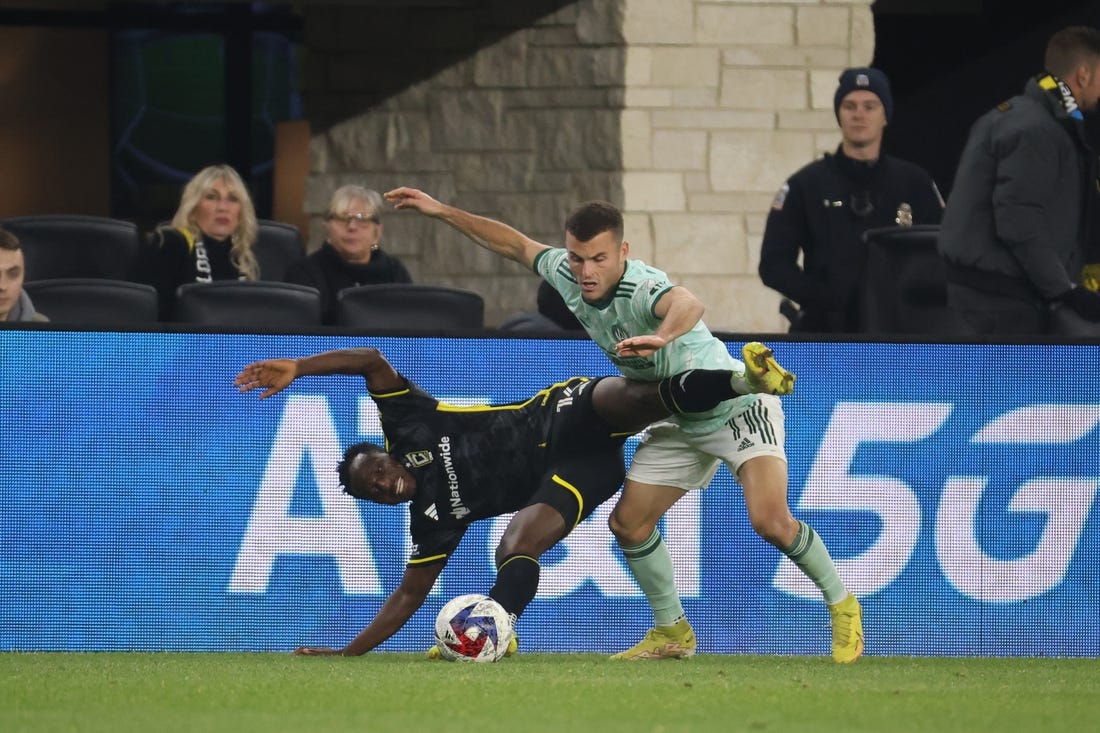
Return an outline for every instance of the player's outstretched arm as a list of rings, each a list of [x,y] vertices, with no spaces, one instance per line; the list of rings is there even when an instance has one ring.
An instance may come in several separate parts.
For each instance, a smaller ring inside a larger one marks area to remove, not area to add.
[[[443,567],[443,562],[424,566],[408,566],[401,582],[382,605],[374,619],[351,641],[340,650],[323,647],[299,647],[293,654],[324,656],[338,655],[347,656],[359,656],[372,650],[396,633],[422,605]]]
[[[370,389],[376,391],[401,388],[404,384],[403,380],[378,349],[367,347],[332,351],[298,359],[274,359],[252,363],[243,368],[234,381],[241,393],[263,387],[260,399],[269,397],[283,390],[297,378],[305,376],[324,376],[338,374],[361,375],[365,378]]]
[[[537,242],[505,223],[470,213],[452,206],[441,203],[422,191],[408,187],[401,187],[383,194],[398,209],[411,209],[431,217],[440,219],[484,248],[531,268],[535,257],[548,246]]]

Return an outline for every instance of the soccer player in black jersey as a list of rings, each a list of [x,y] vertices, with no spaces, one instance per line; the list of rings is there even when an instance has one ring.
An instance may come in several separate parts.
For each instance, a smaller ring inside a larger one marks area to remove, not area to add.
[[[676,412],[701,412],[747,391],[763,391],[752,375],[720,370],[694,370],[657,382],[638,382],[619,377],[575,377],[545,389],[523,402],[497,406],[459,407],[443,404],[397,372],[375,347],[326,352],[299,359],[276,359],[257,362],[243,368],[234,383],[243,392],[262,388],[261,400],[282,391],[300,376],[363,375],[371,398],[378,404],[386,447],[363,443],[349,447],[338,469],[342,487],[352,496],[382,504],[408,503],[414,551],[401,581],[366,628],[341,649],[301,646],[295,654],[360,656],[394,635],[419,608],[469,525],[478,520],[514,512],[495,553],[497,577],[489,595],[517,618],[536,594],[540,573],[539,558],[618,490],[625,476],[623,449],[626,439],[652,422]]]

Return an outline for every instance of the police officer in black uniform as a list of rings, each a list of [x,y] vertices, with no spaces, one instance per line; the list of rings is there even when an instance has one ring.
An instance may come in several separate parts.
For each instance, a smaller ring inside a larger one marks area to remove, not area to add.
[[[883,132],[893,113],[893,101],[887,76],[877,68],[848,68],[840,76],[833,103],[843,140],[835,152],[804,167],[784,182],[773,203],[766,225],[759,266],[761,281],[801,307],[792,317],[791,331],[814,332],[860,332],[858,287],[864,279],[866,248],[862,234],[872,228],[940,223],[944,203],[930,175],[918,165],[882,153]]]
[[[242,392],[262,388],[261,400],[283,390],[297,377],[339,374],[362,375],[379,410],[386,448],[365,442],[349,447],[339,467],[340,483],[351,496],[383,504],[408,503],[413,552],[400,585],[389,596],[372,622],[344,648],[302,647],[296,653],[316,655],[361,655],[394,635],[419,608],[470,524],[476,520],[515,512],[496,550],[497,580],[489,594],[514,616],[520,615],[537,591],[540,569],[538,558],[618,490],[625,476],[623,448],[626,439],[650,423],[676,412],[703,412],[744,392],[743,375],[730,371],[697,369],[656,382],[636,382],[620,377],[574,378],[547,388],[524,402],[499,406],[457,407],[442,403],[399,374],[376,348],[331,351],[300,359],[274,359],[247,365],[234,382]]]

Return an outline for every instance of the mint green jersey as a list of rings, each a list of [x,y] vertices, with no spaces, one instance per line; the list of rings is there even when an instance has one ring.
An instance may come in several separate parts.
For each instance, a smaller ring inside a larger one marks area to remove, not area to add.
[[[745,365],[730,354],[724,343],[715,337],[701,320],[689,331],[669,343],[649,357],[620,357],[615,350],[615,345],[627,337],[653,334],[661,322],[654,312],[658,300],[674,286],[665,273],[638,260],[627,260],[624,274],[608,298],[592,305],[583,300],[580,287],[568,265],[568,251],[563,248],[551,248],[538,253],[533,264],[534,270],[554,287],[591,337],[624,376],[641,381],[656,381],[694,368],[731,370],[743,375]],[[756,397],[749,395],[725,402],[708,412],[672,417],[689,434],[703,434],[711,432],[726,422],[734,411],[742,408]]]

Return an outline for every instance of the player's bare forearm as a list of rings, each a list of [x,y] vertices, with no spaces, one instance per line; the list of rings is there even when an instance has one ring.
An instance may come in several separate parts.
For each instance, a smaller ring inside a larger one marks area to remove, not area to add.
[[[439,218],[472,240],[480,246],[502,256],[530,267],[535,256],[544,246],[536,243],[514,228],[502,222],[467,212],[447,205]]]
[[[361,655],[373,649],[396,633],[422,605],[443,566],[436,566],[407,568],[401,584],[390,595],[382,605],[374,619],[350,642],[340,652],[345,656],[356,656]]]
[[[691,330],[700,320],[705,309],[702,303],[689,291],[679,286],[671,289],[658,301],[654,312],[662,321],[654,333],[630,337],[616,344],[616,352],[623,357],[635,356],[648,357],[675,339]]]
[[[423,603],[424,597],[414,601],[403,594],[396,593],[387,599],[372,622],[341,650],[343,656],[358,656],[372,650],[395,634],[408,620]]]
[[[293,652],[297,655],[314,656],[360,656],[372,650],[396,633],[408,620],[423,602],[423,598],[409,610],[395,608],[391,601],[395,598],[396,592],[383,605],[375,619],[342,649],[323,647],[300,647]]]
[[[322,376],[338,374],[363,375],[372,391],[399,388],[405,383],[378,349],[367,347],[326,352],[298,359],[273,359],[252,363],[243,368],[234,381],[240,392],[263,389],[259,399],[264,399],[280,392],[298,378],[304,376]]]
[[[701,319],[705,309],[701,301],[685,288],[677,286],[672,288],[659,299],[654,309],[654,314],[662,320],[654,333],[630,337],[619,342],[615,347],[618,354],[623,357],[634,356],[648,357],[675,339],[691,330]]]
[[[696,296],[685,288],[677,286],[668,292],[658,305],[655,313],[663,320],[655,333],[669,342],[693,329],[701,319],[705,311],[705,306]],[[660,305],[667,302],[667,308],[662,314]]]
[[[371,389],[375,390],[395,388],[402,386],[403,382],[395,370],[378,349],[371,347],[363,347],[325,352],[296,360],[298,376],[321,376],[341,374],[363,376]]]
[[[365,375],[378,369],[383,362],[388,363],[378,349],[371,347],[362,347],[324,352],[296,360],[298,376],[322,376],[338,374]]]
[[[427,216],[440,219],[482,247],[502,256],[530,267],[536,255],[548,246],[536,242],[512,227],[500,221],[477,215],[437,201],[421,191],[407,187],[402,187],[385,193],[386,199],[394,204],[396,209],[414,209]]]

